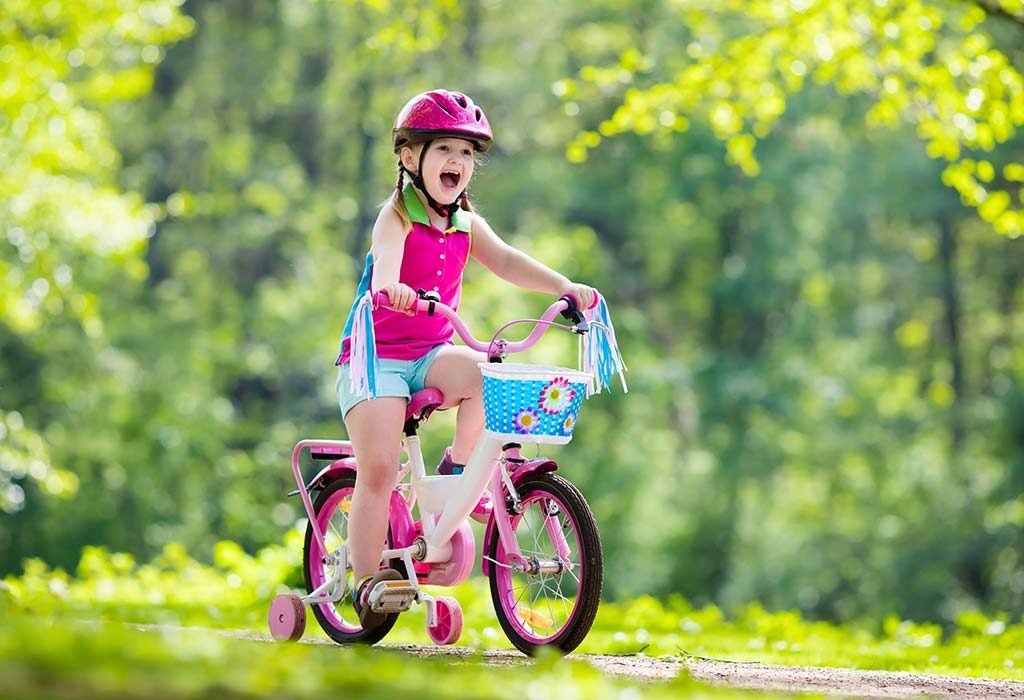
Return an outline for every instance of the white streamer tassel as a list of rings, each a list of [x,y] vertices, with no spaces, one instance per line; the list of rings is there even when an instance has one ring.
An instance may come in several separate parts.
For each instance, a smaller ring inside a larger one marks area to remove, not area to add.
[[[372,313],[373,304],[371,291],[367,291],[356,307],[350,338],[350,390],[357,396],[367,396],[374,399],[377,394],[377,378],[380,372],[380,366],[376,351]]]

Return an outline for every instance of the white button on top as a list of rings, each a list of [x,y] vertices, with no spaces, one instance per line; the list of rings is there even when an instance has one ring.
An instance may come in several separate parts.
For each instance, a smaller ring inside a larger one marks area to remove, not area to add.
[[[442,237],[438,239],[439,241],[439,243],[444,243],[444,240],[446,240]]]

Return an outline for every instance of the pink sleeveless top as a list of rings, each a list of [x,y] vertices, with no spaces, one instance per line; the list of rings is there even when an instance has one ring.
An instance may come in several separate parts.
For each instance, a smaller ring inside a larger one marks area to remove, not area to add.
[[[404,188],[403,195],[412,226],[405,240],[399,281],[415,289],[438,293],[441,302],[457,310],[461,299],[462,274],[471,250],[471,221],[469,213],[460,209],[451,218],[450,227],[443,231],[431,225],[425,208],[410,183]],[[377,356],[382,359],[417,360],[438,344],[451,343],[454,332],[450,322],[439,314],[411,316],[381,308],[372,311]],[[343,332],[336,365],[349,362],[351,332],[356,304],[369,288],[373,269],[372,251],[367,256],[363,274]]]

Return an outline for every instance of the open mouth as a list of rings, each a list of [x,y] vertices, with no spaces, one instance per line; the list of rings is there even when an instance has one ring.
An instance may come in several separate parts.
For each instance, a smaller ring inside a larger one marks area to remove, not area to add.
[[[445,187],[453,189],[458,186],[460,179],[460,174],[454,171],[446,170],[441,172],[440,177],[441,182]]]

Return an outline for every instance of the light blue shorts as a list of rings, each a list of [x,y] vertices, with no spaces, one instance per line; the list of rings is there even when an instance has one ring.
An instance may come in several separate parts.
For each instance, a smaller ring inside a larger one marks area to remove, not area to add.
[[[412,394],[425,388],[425,381],[429,370],[440,351],[449,344],[441,344],[434,347],[421,357],[415,360],[380,359],[380,373],[377,378],[377,397],[403,397],[408,400]],[[369,399],[364,395],[355,395],[350,388],[350,362],[339,366],[336,390],[340,409],[343,419],[356,404]]]

